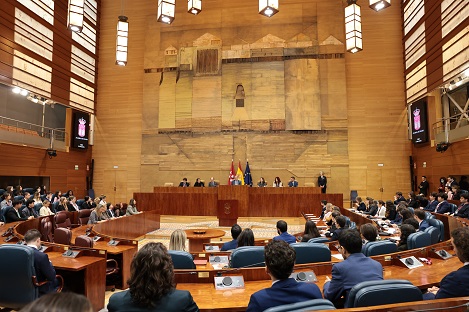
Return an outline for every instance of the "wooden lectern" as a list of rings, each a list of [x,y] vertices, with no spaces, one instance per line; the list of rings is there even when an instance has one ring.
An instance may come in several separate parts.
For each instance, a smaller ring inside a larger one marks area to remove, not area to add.
[[[218,200],[217,215],[218,220],[219,218],[219,226],[227,226],[231,227],[232,225],[237,223],[238,213],[238,200]]]

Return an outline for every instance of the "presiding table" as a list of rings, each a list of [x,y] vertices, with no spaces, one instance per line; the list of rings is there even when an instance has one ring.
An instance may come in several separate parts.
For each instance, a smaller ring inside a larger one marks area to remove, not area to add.
[[[216,229],[189,229],[185,230],[187,237],[189,240],[189,252],[200,252],[204,250],[204,244],[210,243],[210,239],[221,237],[225,235],[225,231]]]

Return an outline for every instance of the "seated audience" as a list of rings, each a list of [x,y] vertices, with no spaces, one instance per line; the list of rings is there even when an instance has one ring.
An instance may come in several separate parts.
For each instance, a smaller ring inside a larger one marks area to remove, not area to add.
[[[53,200],[53,196],[55,195],[51,192],[47,192],[47,193],[44,199],[46,199],[50,202],[54,201]]]
[[[19,186],[16,186],[16,188],[14,192],[14,196],[24,196],[23,191],[23,189],[21,185],[17,185]]]
[[[76,211],[80,210],[80,209],[76,202],[77,200],[75,196],[70,196],[68,200],[67,207],[68,205],[68,211]]]
[[[368,201],[368,206],[367,210],[362,213],[368,215],[372,216],[375,216],[377,214],[378,210],[378,202],[370,198]]]
[[[391,224],[399,225],[402,223],[403,219],[403,217],[401,213],[403,210],[407,209],[406,203],[405,202],[401,202],[397,205],[396,210],[396,215],[394,219],[389,222]]]
[[[408,207],[411,207],[416,209],[420,207],[420,204],[414,192],[412,191],[408,193],[408,195],[409,199],[407,201]]]
[[[333,205],[331,203],[327,203],[326,201],[325,210],[323,212],[323,221],[327,224],[331,224],[333,208]]]
[[[402,223],[402,225],[407,224],[412,225],[417,232],[419,229],[419,222],[414,218],[409,218],[405,220]]]
[[[356,199],[357,202],[355,204],[357,211],[366,211],[366,206],[361,197],[359,196],[357,196]]]
[[[326,282],[323,290],[324,298],[330,300],[338,307],[343,306],[345,300],[341,298],[346,296],[352,287],[361,282],[383,279],[383,267],[379,262],[367,257],[361,252],[362,248],[362,242],[359,232],[353,229],[348,229],[343,231],[339,238],[339,245],[338,250],[343,257],[345,261],[335,263],[332,269],[332,279],[326,277]]]
[[[138,212],[136,205],[137,202],[134,198],[130,199],[129,204],[127,207],[126,214],[128,216],[138,214],[141,212]]]
[[[363,240],[363,246],[365,246],[368,242],[372,242],[377,240],[378,232],[377,228],[372,224],[371,223],[367,223],[360,226],[360,233]]]
[[[107,203],[106,208],[106,213],[109,219],[114,218],[116,218],[118,216],[115,212],[115,207],[111,204],[113,203]]]
[[[305,223],[305,228],[303,236],[301,240],[301,242],[308,242],[310,239],[320,237],[320,234],[315,223],[315,222],[312,221],[310,220]]]
[[[99,223],[103,221],[107,220],[107,216],[105,216],[106,212],[106,206],[99,204],[98,205],[98,206],[91,211],[89,219],[87,224],[89,225]]]
[[[253,312],[264,311],[269,308],[281,305],[322,298],[322,295],[318,286],[313,283],[299,283],[295,280],[289,277],[293,271],[296,258],[296,251],[284,241],[279,241],[273,240],[265,246],[264,254],[266,266],[266,272],[271,276],[272,282],[272,286],[252,294],[246,312]]]
[[[106,206],[107,204],[107,199],[106,195],[102,194],[99,196],[100,202],[99,200],[99,204]]]
[[[178,230],[173,231],[170,237],[169,248],[169,250],[182,251],[186,251],[186,243],[187,237],[186,232],[181,229],[176,229]]]
[[[415,227],[409,224],[403,224],[400,229],[401,233],[400,235],[400,239],[398,245],[398,251],[403,251],[408,250],[407,241],[408,238],[410,234],[415,233],[416,231]]]
[[[49,200],[44,200],[43,205],[40,209],[39,211],[39,215],[42,216],[47,216],[55,214],[51,211],[50,207],[50,203]]]
[[[39,293],[39,297],[47,293],[53,292],[59,284],[56,278],[56,273],[54,268],[48,257],[47,253],[44,253],[38,250],[41,248],[41,235],[39,231],[35,229],[30,229],[25,233],[24,238],[26,245],[34,249],[34,262],[35,272],[37,279],[39,283],[46,281],[48,282],[43,285],[38,287]]]
[[[386,207],[384,201],[380,200],[378,202],[378,210],[376,216],[379,217],[384,218],[386,214]]]
[[[28,192],[24,192],[23,204],[25,204],[27,200],[31,198],[31,194]]]
[[[406,200],[403,196],[402,192],[400,192],[398,191],[394,197],[395,201],[394,199],[394,204],[397,206],[401,201],[406,202]]]
[[[60,190],[56,191],[56,192],[54,196],[54,200],[53,203],[58,202],[62,196],[62,192]]]
[[[2,196],[2,200],[0,204],[0,208],[4,208],[10,206],[12,206],[12,202],[11,198],[12,198],[11,194],[9,192],[5,191]]]
[[[448,201],[449,200],[452,200],[453,199],[453,195],[455,194],[453,194],[451,186],[445,186],[444,194],[445,192],[447,196]]]
[[[195,184],[194,182],[194,187],[202,187],[206,186],[204,184],[204,182],[202,182],[200,178],[197,178]]]
[[[446,201],[448,197],[447,198],[447,194],[443,193],[439,193],[437,198],[438,202],[437,207],[436,205],[435,210],[434,212],[442,214],[449,212],[451,212],[451,205]]]
[[[461,194],[462,194],[460,190],[460,187],[457,185],[453,185],[451,188],[453,195],[452,199],[454,200],[458,200],[459,199]]]
[[[42,203],[41,195],[39,191],[36,191],[34,194],[33,199],[35,204],[40,203]]]
[[[260,179],[258,183],[257,184],[258,187],[267,187],[267,183],[263,177],[260,177]]]
[[[29,199],[26,203],[26,207],[22,209],[22,212],[25,217],[29,217],[31,216],[38,219],[39,215],[35,210],[35,203],[33,199]]]
[[[326,231],[326,236],[329,237],[330,237],[330,241],[337,241],[341,233],[345,228],[346,223],[346,219],[344,216],[340,215],[341,216],[333,217],[333,224],[335,224],[335,230],[331,231],[328,234]]]
[[[252,246],[256,245],[255,244],[254,234],[250,228],[246,228],[240,233],[237,239],[237,247]]]
[[[327,200],[321,200],[321,208],[322,206],[321,212],[320,219],[323,219],[325,215],[325,213],[327,206],[327,202],[328,204]]]
[[[163,244],[151,242],[143,246],[134,257],[131,264],[130,272],[131,276],[128,282],[129,289],[112,295],[107,306],[108,312],[116,312],[131,311],[136,312],[143,311],[155,311],[190,312],[199,310],[191,295],[188,291],[176,289],[174,279],[174,269],[172,263],[171,258]]]
[[[287,232],[287,224],[285,221],[281,220],[280,219],[277,223],[276,228],[277,228],[277,232],[279,235],[274,237],[273,240],[283,240],[290,244],[296,242],[296,238],[292,235]]]
[[[456,271],[451,272],[442,279],[440,283],[440,287],[435,286],[428,289],[428,293],[424,294],[424,299],[438,299],[460,297],[465,297],[469,296],[469,282],[468,284],[469,276],[469,227],[461,227],[454,229],[451,233],[451,242],[458,258],[464,265]]]
[[[280,178],[278,176],[276,177],[275,178],[272,186],[275,187],[283,187],[283,183],[282,183]]]
[[[22,201],[18,200],[14,200],[12,203],[13,208],[10,208],[6,213],[4,217],[5,218],[5,222],[8,223],[18,221],[23,221],[27,220],[35,218],[33,217],[35,216],[30,216],[28,217],[24,216],[20,209],[22,205]]]
[[[90,196],[85,196],[84,201],[82,205],[82,209],[92,209],[96,207],[96,205],[93,201],[91,197],[90,199]]]
[[[223,251],[231,250],[237,248],[238,244],[237,238],[238,238],[242,230],[240,226],[238,224],[234,224],[231,228],[231,235],[233,239],[231,241],[224,243],[220,250]]]
[[[56,212],[63,211],[68,211],[68,201],[66,197],[60,197],[58,207],[57,205]]]
[[[433,192],[429,195],[429,200],[427,205],[425,206],[424,210],[427,211],[434,212],[436,207],[438,204],[437,198],[439,193]]]
[[[91,303],[84,295],[78,294],[71,292],[62,292],[60,293],[53,293],[47,294],[32,302],[27,305],[20,310],[20,312],[42,312],[46,311],[51,312],[92,312],[94,311],[93,307]]]
[[[184,179],[180,182],[179,187],[189,187],[190,185],[190,184],[187,180],[187,178],[182,178]]]
[[[288,187],[298,187],[298,182],[296,180],[294,176],[293,175],[290,179],[289,184],[288,182]]]
[[[469,194],[467,193],[465,193],[460,195],[460,204],[453,215],[453,216],[457,217],[468,218],[469,216],[469,204],[468,199],[469,201]]]
[[[68,190],[64,196],[67,198],[69,198],[69,197],[74,195],[73,191],[72,190]]]
[[[414,212],[414,217],[418,222],[418,229],[419,231],[423,231],[429,227],[429,225],[427,221],[425,220],[426,214],[425,216],[425,211],[418,209],[417,208]]]
[[[124,207],[123,203],[116,203],[114,206],[113,212],[114,212],[115,217],[123,216],[122,215]]]

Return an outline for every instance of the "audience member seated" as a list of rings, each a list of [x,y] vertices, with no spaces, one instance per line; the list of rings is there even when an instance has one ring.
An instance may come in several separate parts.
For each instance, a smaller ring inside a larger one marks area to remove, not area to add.
[[[392,201],[391,200],[387,200],[389,201],[386,201],[386,207],[385,218],[390,221],[395,219],[397,214],[396,208]]]
[[[414,217],[418,222],[418,230],[420,231],[424,231],[427,227],[428,229],[429,225],[427,221],[425,219],[425,212],[424,210],[416,209],[414,212]]]
[[[444,192],[447,196],[448,201],[449,200],[453,200],[453,195],[455,194],[453,194],[451,186],[445,186],[445,188]]]
[[[190,185],[190,184],[187,180],[187,178],[182,178],[184,179],[180,182],[179,187],[189,187]]]
[[[92,209],[96,207],[96,205],[93,201],[91,197],[90,199],[90,196],[85,196],[84,199],[84,201],[82,205],[82,209]]]
[[[237,247],[252,246],[254,246],[254,236],[253,232],[250,228],[246,228],[240,233],[237,239]]]
[[[122,203],[116,203],[114,206],[114,207],[113,211],[115,216],[118,217],[123,215],[124,213],[124,204]]]
[[[68,190],[64,196],[68,199],[69,197],[74,195],[73,191],[72,190]]]
[[[21,185],[17,185],[19,186],[16,186],[16,188],[14,192],[14,196],[24,196],[23,189]]]
[[[276,177],[275,178],[272,186],[275,187],[283,187],[283,183],[282,183],[280,178],[278,176]]]
[[[39,215],[42,216],[47,216],[55,214],[51,211],[50,207],[50,203],[49,200],[44,200],[43,205],[40,209],[39,211]]]
[[[197,178],[195,184],[194,182],[194,187],[203,187],[205,186],[204,182],[202,182],[200,178]]]
[[[136,206],[137,202],[134,198],[130,199],[129,204],[127,207],[126,214],[128,216],[132,215],[139,214],[139,213]]]
[[[131,276],[128,282],[129,289],[112,295],[107,306],[108,312],[116,312],[131,311],[135,312],[144,311],[190,312],[199,310],[190,293],[184,290],[177,290],[175,287],[173,266],[171,258],[163,244],[151,242],[143,246],[137,253],[132,261],[130,270]]]
[[[405,202],[401,202],[397,205],[396,210],[396,215],[394,220],[392,220],[389,222],[390,224],[399,225],[402,223],[403,219],[401,212],[406,209],[407,209],[407,206]]]
[[[357,196],[356,199],[357,202],[355,204],[356,210],[359,211],[366,211],[366,206],[361,197],[359,196]]]
[[[394,204],[397,206],[401,201],[406,202],[406,200],[403,196],[402,192],[396,192],[396,195],[394,197],[395,201],[394,199]]]
[[[258,187],[267,187],[267,183],[263,177],[260,177],[260,179],[258,183],[257,184]]]
[[[327,207],[327,202],[328,204],[327,200],[321,200],[321,208],[322,206],[321,212],[320,219],[324,219]]]
[[[6,223],[29,220],[34,218],[34,216],[30,216],[28,217],[24,216],[20,209],[22,205],[22,201],[16,200],[14,200],[12,204],[13,208],[8,210],[5,215],[4,217]]]
[[[68,205],[68,211],[76,211],[80,210],[80,209],[76,202],[77,200],[75,196],[70,196],[68,200],[67,207]]]
[[[52,264],[49,260],[47,253],[40,252],[38,248],[41,248],[41,235],[39,231],[35,229],[30,229],[25,233],[24,238],[26,245],[34,249],[34,264],[37,281],[40,283],[44,281],[49,281],[43,285],[38,287],[39,296],[55,291],[55,289],[59,284],[56,278],[56,273],[54,268]]]
[[[327,203],[327,200],[325,204],[326,205],[322,208],[324,209],[322,213],[323,217],[322,216],[323,221],[327,224],[331,224],[332,222],[332,218],[333,206],[331,203]]]
[[[439,193],[433,192],[429,195],[429,199],[428,203],[424,209],[426,211],[434,212],[436,207],[438,204],[437,198]]]
[[[332,231],[328,232],[326,232],[326,236],[329,237],[330,237],[330,241],[337,241],[341,233],[345,228],[346,220],[344,216],[340,215],[341,216],[333,217],[333,225],[334,223],[336,229]]]
[[[377,228],[372,224],[370,223],[366,223],[360,226],[360,233],[362,238],[363,244],[363,248],[368,242],[372,242],[377,240],[378,232]]]
[[[289,244],[294,243],[296,242],[296,238],[292,235],[287,232],[287,224],[285,221],[281,220],[280,219],[277,223],[276,228],[277,228],[277,232],[279,235],[274,237],[273,240],[281,240],[285,241]]]
[[[404,224],[409,224],[413,226],[416,231],[419,231],[419,222],[414,218],[409,218],[405,220],[402,222],[402,226]]]
[[[63,196],[61,191],[59,190],[57,191],[56,192],[54,196],[54,200],[53,203],[58,202],[62,196]]]
[[[293,271],[296,258],[296,253],[294,249],[284,241],[277,240],[273,240],[265,246],[264,256],[266,265],[266,272],[271,276],[272,282],[272,286],[252,294],[246,312],[253,312],[264,311],[269,308],[281,305],[322,298],[322,295],[318,286],[313,283],[300,283],[289,277]]]
[[[362,248],[362,240],[358,231],[351,229],[345,229],[339,238],[339,245],[338,250],[345,260],[335,264],[332,268],[332,279],[326,276],[326,282],[323,290],[324,298],[329,300],[334,303],[337,307],[342,307],[346,299],[345,297],[353,286],[361,282],[383,279],[383,269],[380,263],[372,259],[367,257],[361,252]]]
[[[460,190],[460,187],[457,185],[453,185],[451,189],[453,194],[452,200],[456,200],[460,199],[460,195],[462,194]]]
[[[437,299],[469,296],[469,282],[468,284],[469,276],[469,227],[462,227],[454,229],[451,233],[451,242],[458,258],[464,265],[456,271],[450,273],[441,280],[439,288],[434,286],[428,289],[428,293],[424,294],[424,299]]]
[[[106,207],[107,209],[106,208],[106,213],[109,219],[115,218],[118,216],[115,212],[115,209],[113,205],[111,204],[113,203],[107,203]]]
[[[408,250],[407,241],[407,237],[408,239],[409,235],[416,232],[416,230],[413,225],[407,224],[403,224],[400,229],[401,232],[400,236],[400,240],[398,244],[398,251],[403,251]]]
[[[310,220],[305,223],[305,228],[303,236],[301,240],[301,242],[308,242],[309,240],[313,238],[320,237],[320,234],[315,223],[316,222],[314,222]]]
[[[223,251],[231,250],[237,248],[238,244],[237,238],[238,238],[242,230],[240,226],[238,224],[234,224],[231,228],[231,235],[233,239],[231,241],[224,243],[220,250]]]
[[[186,251],[186,243],[187,237],[186,232],[180,229],[176,229],[178,230],[173,231],[170,237],[169,248],[169,250],[182,251]]]
[[[420,208],[420,204],[414,192],[412,191],[408,193],[409,200],[408,198],[407,203],[409,208],[410,207],[415,208],[415,209]]]
[[[458,207],[453,215],[453,216],[457,217],[468,218],[469,216],[469,201],[468,203],[469,198],[469,194],[467,193],[463,194],[461,194],[459,199],[461,204]]]
[[[32,302],[21,309],[20,312],[42,312],[46,311],[55,312],[92,312],[94,311],[93,307],[91,303],[84,295],[78,294],[71,292],[63,292],[59,293],[53,293],[47,294]]]
[[[368,201],[368,206],[367,210],[362,213],[364,214],[374,216],[377,214],[378,210],[378,202],[370,198]]]
[[[95,208],[93,210],[91,213],[87,224],[90,225],[102,222],[103,221],[107,220],[107,217],[105,217],[106,208],[104,205],[98,204],[99,205]]]
[[[68,211],[68,201],[66,197],[60,197],[59,202],[59,204],[56,209],[56,212],[63,211]]]
[[[34,194],[33,199],[35,204],[40,203],[42,203],[41,195],[39,191],[36,191]]]
[[[2,200],[0,204],[0,208],[4,208],[10,206],[12,206],[12,202],[11,198],[12,198],[11,194],[9,192],[5,191],[2,196]]]
[[[451,212],[451,205],[446,201],[448,197],[447,194],[443,193],[439,193],[437,198],[438,202],[438,203],[434,211],[434,212],[442,214],[449,212]]]
[[[386,214],[386,209],[385,202],[381,200],[379,200],[377,206],[378,204],[378,210],[376,216],[377,217],[384,218]]]
[[[31,216],[35,218],[39,217],[38,213],[34,210],[35,203],[33,199],[29,199],[26,203],[26,207],[22,209],[22,212],[25,217],[29,217]]]
[[[289,187],[298,187],[298,182],[296,180],[294,176],[293,175],[290,179],[290,180],[288,184]]]

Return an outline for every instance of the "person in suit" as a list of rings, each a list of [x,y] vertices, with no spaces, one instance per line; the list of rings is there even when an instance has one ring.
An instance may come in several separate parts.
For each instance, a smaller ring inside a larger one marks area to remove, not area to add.
[[[70,196],[68,200],[67,207],[68,205],[68,211],[76,211],[80,210],[80,209],[76,202],[77,200],[75,196]]]
[[[407,240],[411,233],[412,234],[416,232],[416,231],[415,227],[410,224],[403,224],[400,228],[401,233],[399,242],[397,246],[398,247],[398,251],[403,251],[408,250],[407,241]]]
[[[208,187],[217,187],[218,185],[218,184],[214,179],[212,176],[210,179],[210,182],[208,183]]]
[[[414,217],[419,223],[418,231],[423,231],[429,227],[429,225],[427,221],[425,219],[425,211],[424,211],[420,209],[415,209],[414,212]]]
[[[460,204],[453,215],[453,216],[457,217],[468,218],[469,216],[469,204],[468,200],[469,198],[469,194],[467,193],[465,193],[460,195]]]
[[[427,196],[428,191],[429,187],[429,184],[427,180],[426,176],[422,176],[422,180],[419,186],[420,194],[424,194],[422,195]]]
[[[285,241],[289,244],[294,243],[296,242],[296,238],[292,235],[287,232],[287,224],[285,221],[281,220],[279,220],[276,225],[277,229],[277,233],[280,235],[274,237],[273,240],[281,240]]]
[[[333,302],[337,307],[342,306],[346,299],[346,296],[352,287],[361,282],[383,279],[383,269],[380,263],[372,259],[367,257],[361,252],[362,248],[362,240],[358,231],[351,229],[345,229],[339,238],[339,243],[338,250],[345,260],[335,264],[332,268],[332,278],[327,277],[323,289],[324,298]],[[345,300],[341,299],[343,296]]]
[[[263,177],[260,177],[259,182],[257,184],[258,187],[267,187],[267,183]]]
[[[290,179],[290,180],[288,184],[289,187],[298,187],[298,182],[296,180],[294,176],[293,175]]]
[[[34,216],[30,216],[28,217],[24,216],[20,209],[22,205],[22,201],[16,200],[14,200],[12,204],[14,208],[10,208],[6,213],[4,217],[6,223],[29,220],[34,218]]]
[[[203,187],[205,186],[204,182],[202,182],[200,178],[197,178],[195,184],[194,182],[194,187]]]
[[[335,224],[335,229],[327,233],[326,234],[327,237],[330,237],[330,241],[334,241],[338,240],[342,232],[345,228],[346,223],[346,219],[344,216],[340,215],[336,217],[333,216],[333,224]]]
[[[437,198],[439,193],[433,192],[429,195],[429,201],[427,205],[424,209],[425,211],[429,211],[433,212],[438,204]]]
[[[224,243],[220,250],[223,251],[231,250],[237,248],[238,244],[237,239],[240,234],[242,230],[240,226],[238,224],[234,224],[231,228],[231,235],[233,239],[231,241]]]
[[[327,185],[327,179],[323,172],[324,171],[320,171],[320,174],[318,178],[318,185],[321,189],[322,194],[323,193],[326,193]]]
[[[434,212],[442,214],[449,212],[451,212],[451,205],[446,201],[448,197],[446,193],[439,193],[437,198],[438,202],[437,206],[435,208]]]
[[[361,212],[365,212],[366,210],[366,206],[361,197],[359,196],[356,197],[356,202],[355,204],[357,211]]]
[[[367,210],[362,213],[370,216],[374,216],[377,214],[378,210],[378,202],[371,198],[367,200],[369,202]]]
[[[53,292],[58,285],[58,282],[56,278],[56,272],[46,253],[39,251],[39,248],[41,248],[41,235],[39,231],[35,229],[29,229],[25,234],[24,239],[27,246],[33,248],[34,252],[34,264],[36,277],[38,282],[48,281],[47,283],[39,287],[39,296],[52,292]]]
[[[469,228],[467,227],[455,228],[451,233],[451,242],[458,258],[464,265],[456,271],[450,273],[441,280],[439,288],[435,286],[428,289],[428,293],[424,294],[424,299],[438,299],[469,296],[469,283],[466,282],[469,280]]]
[[[269,308],[281,305],[322,298],[319,287],[313,283],[299,283],[294,279],[289,277],[293,271],[296,258],[296,251],[284,241],[272,240],[265,247],[264,255],[266,266],[266,271],[271,277],[273,286],[259,291],[251,295],[249,303],[246,312],[253,312],[264,311]]]
[[[189,187],[190,185],[190,184],[187,180],[187,178],[182,178],[184,179],[180,182],[179,187]]]
[[[400,193],[399,190],[394,197],[394,204],[397,205],[402,201],[406,202],[406,200],[403,195],[401,191]]]
[[[240,180],[240,176],[238,175],[237,174],[234,180],[232,180],[231,185],[242,185],[242,181]]]
[[[326,208],[327,202],[328,204],[327,200],[321,200],[321,207],[322,205],[320,219],[323,219],[325,216]]]
[[[106,213],[109,219],[114,218],[116,218],[118,216],[116,212],[115,211],[115,207],[111,204],[113,203],[107,203],[106,206],[107,210],[106,208]]]
[[[35,210],[35,202],[33,199],[29,199],[26,203],[26,207],[22,209],[22,212],[25,217],[28,217],[33,216],[34,218],[38,218],[39,216],[39,215]]]
[[[188,291],[176,289],[174,279],[174,270],[170,256],[167,251],[166,247],[161,243],[150,242],[143,246],[137,253],[132,260],[130,270],[129,289],[112,295],[107,306],[108,312],[117,312],[130,311],[137,312],[142,311],[190,312],[199,311],[199,308]]]

